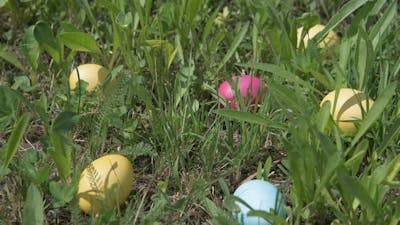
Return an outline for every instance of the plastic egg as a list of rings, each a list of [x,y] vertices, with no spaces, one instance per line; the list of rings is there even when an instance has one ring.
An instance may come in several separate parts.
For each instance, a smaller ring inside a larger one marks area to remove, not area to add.
[[[70,89],[74,91],[77,86],[78,78],[78,70],[79,72],[79,78],[84,81],[88,83],[87,89],[85,89],[89,92],[93,91],[98,85],[103,84],[106,78],[109,73],[108,69],[100,65],[96,64],[83,64],[81,65],[80,65],[72,71],[70,75],[69,80]]]
[[[104,211],[111,210],[116,206],[121,204],[126,200],[132,189],[134,174],[131,162],[124,156],[117,154],[109,154],[93,161],[81,174],[78,189],[79,207],[86,213],[95,215]]]
[[[241,199],[245,202],[255,210],[262,210],[270,213],[272,208],[279,216],[284,217],[285,215],[284,206],[283,208],[284,202],[283,197],[281,193],[276,186],[266,181],[262,180],[251,180],[239,186],[235,191],[233,195]],[[251,209],[239,202],[236,202],[240,209],[240,211],[237,215],[238,221],[243,225],[268,225],[271,224],[263,218],[256,216],[248,216],[247,214]]]
[[[350,134],[354,134],[357,130],[357,128],[354,123],[363,119],[363,112],[367,112],[372,106],[374,102],[372,99],[368,99],[366,95],[360,91],[354,89],[346,88],[342,88],[337,95],[337,101],[334,109],[335,99],[335,91],[332,91],[325,96],[319,105],[321,106],[328,101],[330,102],[330,111],[333,118],[336,123],[342,132]]]
[[[338,37],[337,35],[333,30],[329,31],[327,35],[318,45],[318,47],[323,48],[328,46],[329,47],[333,47],[337,43]],[[325,28],[325,26],[320,24],[317,24],[308,30],[308,32],[304,37],[303,39],[304,47],[307,47],[308,43],[308,41],[315,37],[315,36]],[[303,28],[304,27],[301,27],[297,29],[297,47],[300,47]]]
[[[230,82],[225,81],[219,86],[218,91],[218,96],[227,101],[233,109],[237,109],[238,106],[237,99],[234,94],[239,92],[244,101],[250,101],[252,109],[259,104],[263,103],[262,102],[263,95],[267,93],[268,89],[264,82],[260,80],[260,78],[254,76],[246,75],[242,75],[240,76],[236,76],[232,77],[232,83],[234,86],[232,89]],[[223,109],[223,104],[219,106]],[[235,87],[239,90],[235,91]],[[239,82],[239,84],[236,83]]]

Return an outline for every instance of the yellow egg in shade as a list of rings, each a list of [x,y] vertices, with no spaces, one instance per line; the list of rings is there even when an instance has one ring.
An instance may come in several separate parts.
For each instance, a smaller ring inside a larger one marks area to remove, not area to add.
[[[331,29],[326,36],[323,41],[321,41],[318,45],[319,48],[332,47],[337,43],[338,38],[337,34],[333,31]],[[315,37],[315,36],[325,28],[325,26],[320,24],[317,24],[308,30],[308,32],[304,37],[303,39],[304,47],[307,47],[308,43],[308,41]],[[304,27],[301,27],[297,29],[297,47],[300,47],[303,28]]]
[[[71,90],[75,90],[77,88],[78,76],[78,70],[79,72],[79,78],[84,81],[88,83],[88,85],[86,90],[89,92],[93,91],[98,85],[103,84],[106,79],[106,78],[109,73],[108,69],[100,65],[96,64],[83,64],[81,65],[80,65],[72,71],[69,78],[69,82],[70,88]]]
[[[332,91],[325,96],[319,105],[321,106],[328,101],[330,102],[330,111],[333,118],[336,123],[341,131],[348,134],[353,134],[357,132],[357,128],[354,123],[363,119],[363,113],[367,113],[372,106],[374,102],[373,100],[368,98],[365,94],[358,90],[347,88],[343,88],[339,90],[339,93]],[[334,109],[335,99],[336,94],[337,98],[336,104]]]
[[[117,154],[109,154],[93,161],[81,174],[77,192],[79,201],[79,206],[85,213],[95,215],[105,211],[112,210],[115,206],[119,206],[126,200],[132,189],[134,177],[133,167],[130,161],[124,156]]]

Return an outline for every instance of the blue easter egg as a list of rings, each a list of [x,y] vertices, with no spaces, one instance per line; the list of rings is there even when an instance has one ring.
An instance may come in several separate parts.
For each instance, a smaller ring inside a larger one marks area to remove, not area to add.
[[[233,195],[241,199],[245,202],[255,210],[262,210],[268,212],[272,211],[270,209],[275,209],[278,215],[283,217],[285,216],[284,207],[283,208],[284,203],[282,195],[275,185],[263,180],[252,180],[243,184],[237,188]],[[237,215],[238,221],[243,225],[269,225],[271,224],[261,217],[250,216],[246,216],[250,209],[240,202],[236,202],[240,209],[240,211]]]

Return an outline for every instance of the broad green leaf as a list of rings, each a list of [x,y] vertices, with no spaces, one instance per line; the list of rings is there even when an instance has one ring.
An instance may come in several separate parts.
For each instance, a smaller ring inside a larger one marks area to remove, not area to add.
[[[70,142],[65,135],[57,132],[51,132],[49,136],[51,145],[47,150],[48,152],[51,156],[56,164],[57,169],[60,176],[64,181],[68,181],[69,179],[70,174],[71,170],[70,165],[71,167],[71,155],[72,149],[69,142]]]
[[[386,106],[389,102],[391,98],[395,93],[397,85],[397,82],[394,82],[390,84],[378,98],[374,103],[363,122],[362,121],[361,126],[353,139],[351,143],[351,146],[355,146],[355,145],[359,140],[366,132],[379,117],[384,110]]]
[[[76,113],[68,111],[63,111],[57,116],[52,125],[52,131],[55,132],[59,132],[61,133],[66,132],[72,129],[74,125],[78,122],[79,118],[79,117]]]
[[[28,189],[28,190],[24,206],[22,220],[22,225],[40,225],[44,224],[44,205],[42,197],[39,190],[35,185],[31,184]]]
[[[39,44],[54,60],[58,65],[61,61],[61,56],[59,51],[59,47],[55,37],[54,38],[53,32],[49,24],[45,22],[38,22],[35,26],[33,31],[35,39],[36,39]]]
[[[33,177],[32,178],[34,179],[31,181],[38,185],[42,183],[49,178],[50,174],[51,176],[52,168],[49,166],[45,166],[43,169],[39,170],[37,170]]]
[[[316,13],[304,13],[302,16],[297,19],[299,23],[302,23],[304,27],[303,31],[307,31],[308,30],[317,24],[321,23],[320,22],[320,16],[315,14]]]
[[[59,28],[59,33],[70,32],[80,32],[78,28],[77,28],[72,24],[68,22],[61,22],[60,29]]]
[[[18,112],[21,102],[17,94],[14,90],[9,87],[5,86],[0,86],[0,100],[1,104],[0,111],[0,131],[10,125],[12,122],[16,120],[18,116]]]
[[[235,52],[239,45],[242,41],[246,35],[247,31],[249,27],[249,23],[245,23],[244,25],[239,28],[240,30],[238,34],[235,37],[231,45],[219,66],[217,70],[219,70],[225,65]]]
[[[80,51],[96,53],[97,54],[101,52],[96,42],[92,36],[88,34],[81,32],[64,32],[58,35],[60,41],[64,44],[69,48],[72,50],[76,51]]]
[[[125,13],[121,11],[117,16],[115,20],[118,25],[123,28],[125,28],[127,27],[132,23],[133,19],[132,14],[131,12]]]
[[[7,141],[3,154],[3,165],[2,170],[0,176],[1,178],[1,176],[7,168],[17,151],[24,134],[28,126],[30,118],[30,114],[28,113],[24,113],[17,122],[10,136]]]
[[[25,57],[29,64],[32,68],[35,74],[38,68],[40,50],[39,44],[36,40],[34,34],[34,26],[30,26],[30,27],[26,29],[22,40],[22,49]]]
[[[20,76],[15,76],[14,78],[14,82],[11,87],[12,89],[17,90],[19,89],[23,91],[23,92],[27,91],[26,92],[30,91],[34,89],[35,88],[31,86],[31,81],[28,76],[24,75]]]
[[[39,185],[45,181],[50,175],[52,171],[51,170],[51,166],[49,165],[46,166],[42,169],[39,168],[40,161],[41,161],[39,157],[39,152],[35,149],[32,148],[25,151],[23,157],[18,166],[20,167],[23,175],[23,178],[27,177],[27,179],[37,185]]]
[[[53,206],[56,208],[64,206],[65,204],[70,202],[73,198],[75,196],[76,190],[75,186],[71,185],[67,186],[63,183],[52,181],[49,184],[49,190],[51,194],[55,199],[54,198]]]
[[[60,113],[54,121],[52,127],[51,131],[49,135],[50,141],[50,146],[48,151],[52,157],[56,164],[57,169],[61,177],[64,181],[68,181],[71,169],[71,153],[72,151],[71,142],[66,133],[73,128],[73,127],[77,122],[79,118],[75,113],[67,111],[63,111],[65,112]]]
[[[261,125],[273,128],[281,129],[285,129],[285,125],[278,123],[256,114],[250,112],[246,112],[228,109],[220,109],[216,111],[216,114],[232,119],[244,122]]]
[[[333,16],[330,20],[326,26],[324,30],[317,34],[314,39],[318,43],[320,43],[329,32],[330,31],[336,27],[336,26],[350,15],[360,7],[369,1],[370,0],[351,0],[346,3],[346,4],[342,6],[342,8],[337,11],[338,13]]]
[[[24,72],[26,72],[26,70],[15,54],[12,53],[5,50],[0,50],[0,58],[2,58],[6,61],[10,63],[17,68]]]

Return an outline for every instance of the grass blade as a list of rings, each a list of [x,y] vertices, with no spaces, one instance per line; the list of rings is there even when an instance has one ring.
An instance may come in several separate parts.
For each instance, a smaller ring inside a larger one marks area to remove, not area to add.
[[[359,89],[363,91],[365,84],[367,80],[367,76],[373,64],[374,54],[372,43],[368,36],[368,35],[365,30],[361,27],[359,27],[358,33],[358,37],[356,49],[357,54],[356,55],[356,62],[359,78]]]
[[[379,149],[377,152],[381,152],[384,151],[394,138],[399,134],[400,130],[400,118],[398,118],[390,127],[388,130],[387,134],[383,140]]]
[[[367,208],[372,215],[373,218],[378,212],[379,214],[379,211],[373,200],[367,191],[361,183],[356,180],[352,177],[345,173],[343,168],[339,169],[338,169],[337,173],[339,184],[341,185],[344,192],[349,192],[350,196],[354,196],[355,199],[359,200],[362,205],[363,206]]]
[[[1,175],[4,174],[4,173],[18,149],[19,145],[28,126],[30,118],[30,114],[25,112],[17,122],[7,142],[4,153],[4,162]]]
[[[50,25],[46,22],[41,21],[36,24],[33,30],[34,36],[37,41],[42,48],[49,53],[49,54],[55,61],[58,65],[61,61],[61,56],[58,47],[58,43],[57,43]]]
[[[216,111],[216,114],[236,120],[265,126],[279,129],[283,129],[286,127],[282,124],[278,123],[256,114],[250,112],[246,112],[234,110],[226,109],[221,109]]]
[[[389,6],[385,13],[381,16],[379,20],[372,29],[370,36],[374,49],[376,49],[376,47],[380,45],[380,43],[385,39],[381,38],[381,37],[384,32],[388,29],[390,24],[394,18],[396,14],[397,5],[397,1],[395,0],[389,5]]]
[[[186,7],[186,18],[188,23],[191,27],[193,24],[193,22],[196,16],[198,15],[201,8],[204,4],[204,2],[200,0],[188,0]]]
[[[2,58],[6,61],[12,64],[13,65],[17,68],[24,72],[27,72],[23,65],[22,64],[18,59],[14,53],[13,55],[13,53],[4,50],[0,51],[0,58]]]
[[[386,178],[385,176],[387,182],[392,182],[398,175],[400,171],[400,154],[396,156],[396,158],[391,161],[388,167],[388,174],[386,174]]]
[[[284,103],[288,108],[297,112],[303,112],[304,108],[304,104],[305,105],[303,101],[297,97],[295,92],[282,85],[272,81],[270,81],[268,85],[270,89],[271,96],[272,96],[276,97],[278,101]]]
[[[249,23],[245,23],[245,25],[240,28],[239,34],[235,37],[231,46],[224,57],[217,70],[219,71],[228,61],[232,56],[241,42],[244,38],[246,34],[249,27]]]
[[[305,81],[298,76],[284,69],[279,66],[273,64],[263,63],[254,63],[252,64],[240,64],[240,66],[251,67],[254,69],[256,69],[272,73],[277,76],[279,76],[284,79],[286,79],[299,84],[310,89],[319,94],[322,95],[322,93],[308,82]]]
[[[42,197],[39,190],[35,185],[31,184],[28,189],[25,205],[23,212],[22,225],[40,225],[44,224],[44,210]]]
[[[351,147],[353,147],[372,125],[379,117],[389,102],[391,98],[395,93],[397,84],[397,82],[394,82],[389,85],[378,99],[377,99],[368,113],[366,118],[362,123],[360,128],[353,140],[352,139]]]
[[[358,172],[363,159],[364,159],[365,155],[367,152],[369,145],[369,141],[368,143],[367,139],[363,139],[360,143],[356,148],[350,159],[347,160],[344,165],[345,165],[345,167],[351,171],[352,175],[354,175]]]
[[[326,35],[342,21],[364,4],[368,2],[368,0],[354,0],[347,2],[339,11],[338,9],[338,13],[333,16],[326,26],[324,30],[319,33],[318,34],[314,39],[319,43],[323,40]]]

